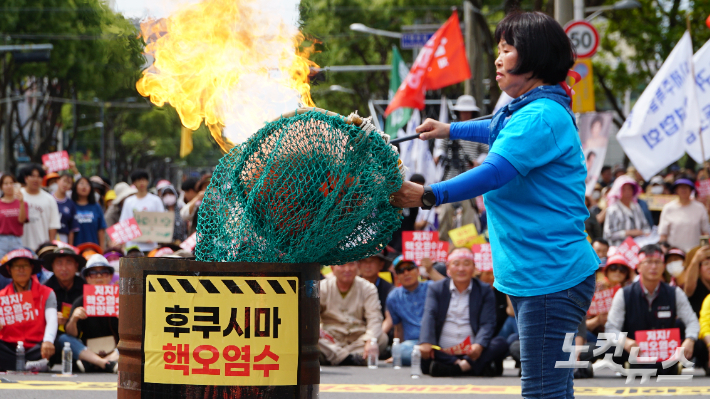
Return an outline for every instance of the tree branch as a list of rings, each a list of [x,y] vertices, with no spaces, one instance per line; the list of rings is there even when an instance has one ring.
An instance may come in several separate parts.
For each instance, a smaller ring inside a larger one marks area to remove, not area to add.
[[[601,73],[595,70],[594,73],[597,77],[597,80],[602,88],[607,98],[618,115],[622,121],[626,119],[626,115],[624,113],[622,109],[619,105],[616,98],[611,90],[607,85],[605,81],[605,76]],[[614,122],[619,128],[623,124],[619,123],[614,117]]]

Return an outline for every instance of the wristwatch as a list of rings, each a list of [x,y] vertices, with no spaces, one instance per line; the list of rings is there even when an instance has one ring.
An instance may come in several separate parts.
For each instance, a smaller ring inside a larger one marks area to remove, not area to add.
[[[430,186],[425,186],[424,188],[424,192],[421,198],[423,205],[420,209],[427,210],[428,210],[432,208],[436,203],[436,197],[432,190]]]

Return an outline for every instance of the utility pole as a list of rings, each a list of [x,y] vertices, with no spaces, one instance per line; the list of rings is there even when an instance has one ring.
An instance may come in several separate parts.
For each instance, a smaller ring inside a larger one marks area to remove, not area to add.
[[[574,16],[573,0],[555,0],[554,5],[554,14],[555,20],[559,23],[564,27],[569,21],[573,20]]]
[[[464,94],[472,95],[475,99],[477,104],[485,114],[486,110],[483,101],[484,93],[483,80],[484,64],[483,59],[482,38],[481,29],[473,13],[480,13],[480,9],[474,6],[469,0],[464,1],[464,14],[465,46],[467,56],[471,70],[471,79],[464,81]]]

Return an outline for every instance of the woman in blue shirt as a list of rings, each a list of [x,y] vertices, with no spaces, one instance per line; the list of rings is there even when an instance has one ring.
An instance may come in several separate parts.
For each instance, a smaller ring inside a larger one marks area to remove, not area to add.
[[[72,199],[76,205],[76,209],[75,220],[78,230],[74,235],[74,246],[89,242],[97,244],[102,248],[105,248],[105,234],[106,224],[101,206],[96,201],[92,186],[88,178],[82,176],[74,184],[72,190]]]
[[[492,121],[476,121],[448,124],[429,119],[416,129],[424,140],[439,138],[463,139],[490,144],[490,153],[483,164],[451,180],[424,187],[405,182],[401,189],[390,197],[390,203],[399,207],[431,206],[468,199],[483,194],[487,213],[496,289],[510,296],[520,333],[523,397],[530,398],[573,398],[573,369],[555,367],[556,361],[569,361],[570,353],[563,350],[566,334],[575,334],[591,302],[599,260],[584,232],[584,222],[589,215],[584,202],[586,166],[564,79],[574,62],[574,50],[562,27],[548,15],[536,13],[511,13],[499,23],[495,33],[499,54],[495,62],[499,87],[515,100],[495,113]]]

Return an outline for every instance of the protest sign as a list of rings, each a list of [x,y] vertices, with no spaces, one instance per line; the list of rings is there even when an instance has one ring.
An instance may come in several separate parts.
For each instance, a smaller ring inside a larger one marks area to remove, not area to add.
[[[700,124],[694,79],[691,75],[692,49],[690,34],[686,32],[679,41],[652,80],[638,99],[617,135],[618,140],[626,154],[644,179],[649,180],[657,173],[681,157],[686,151],[690,153],[699,147],[698,142]]]
[[[196,240],[197,232],[195,232],[184,241],[180,244],[180,248],[192,252],[194,249],[196,245]]]
[[[636,269],[636,267],[639,262],[638,257],[638,253],[640,248],[632,237],[627,237],[622,243],[622,244],[618,246],[616,250],[616,254],[623,255],[629,265],[632,269]],[[612,254],[608,255],[611,256]]]
[[[172,241],[175,216],[174,212],[134,212],[134,216],[142,235],[132,241],[143,242],[168,243]]]
[[[43,165],[47,167],[47,173],[56,172],[65,170],[69,169],[69,157],[67,151],[61,151],[57,152],[54,152],[42,155],[42,159]]]
[[[598,291],[595,292],[589,309],[587,314],[593,316],[600,314],[608,313],[611,307],[612,301],[614,296],[620,287],[616,287],[610,288]]]
[[[585,157],[587,170],[586,185],[586,195],[591,195],[598,180],[605,160],[613,116],[612,112],[588,112],[580,115],[578,120],[579,132]]]
[[[646,201],[650,211],[662,211],[663,207],[667,204],[679,198],[677,195],[662,195],[640,194],[639,199]]]
[[[639,357],[656,357],[658,362],[667,360],[673,356],[676,348],[681,344],[679,328],[670,328],[668,329],[646,330],[636,331],[634,340],[635,339],[639,347]],[[671,317],[671,311],[659,312],[659,318],[661,313],[667,312],[667,317]]]
[[[491,251],[490,244],[476,244],[472,246],[472,251],[474,255],[474,262],[477,269],[482,272],[487,271],[493,271],[492,256]]]
[[[144,295],[143,360],[144,382],[149,383],[224,386],[265,386],[296,385],[298,381],[299,349],[299,288],[304,283],[295,276],[263,277],[245,276],[238,273],[221,273],[217,276],[149,274],[145,276]]]
[[[115,224],[107,229],[106,231],[109,236],[114,243],[118,245],[123,244],[136,238],[141,235],[141,231],[136,222],[135,218],[131,218]]]
[[[449,236],[455,247],[464,247],[469,248],[473,245],[477,243],[482,243],[479,241],[477,241],[477,237],[479,237],[478,232],[474,224],[471,223],[466,225],[459,228],[453,229],[449,231]]]
[[[2,296],[0,296],[0,321],[5,326],[18,325],[22,325],[34,320],[39,316],[38,310],[34,308],[33,301],[33,296],[30,290],[24,292]]]
[[[449,348],[443,348],[439,351],[452,355],[463,355],[467,354],[471,347],[471,337],[469,336],[463,341],[459,344]]]
[[[88,317],[118,317],[119,309],[119,287],[116,285],[93,285],[85,284],[83,288],[84,296],[83,295],[84,308]]]
[[[448,254],[448,243],[443,243],[439,241],[438,231],[402,231],[402,240],[403,256],[405,259],[414,261],[418,266],[423,258],[429,258],[433,261],[445,261]]]
[[[701,202],[705,203],[710,196],[710,179],[705,179],[703,180],[699,180],[696,182],[697,194],[697,199]]]

